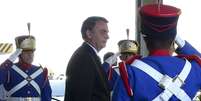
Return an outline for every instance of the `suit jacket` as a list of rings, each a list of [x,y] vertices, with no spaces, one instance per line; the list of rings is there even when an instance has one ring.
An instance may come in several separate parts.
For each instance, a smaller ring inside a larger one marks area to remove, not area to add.
[[[106,74],[103,69],[99,58],[92,48],[85,42],[74,52],[68,64],[66,74],[67,77],[66,82],[65,97],[65,101],[109,101],[110,99],[110,94],[109,87]]]

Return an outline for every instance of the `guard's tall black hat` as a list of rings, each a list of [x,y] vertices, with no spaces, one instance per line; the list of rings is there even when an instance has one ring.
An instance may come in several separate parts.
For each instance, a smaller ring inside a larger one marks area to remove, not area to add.
[[[177,23],[180,13],[181,15],[181,10],[175,7],[167,5],[159,4],[147,4],[149,5],[145,5],[140,8],[141,22],[141,30],[143,35],[152,39],[162,40],[167,39],[174,39],[176,35],[177,31],[176,26],[177,28]]]

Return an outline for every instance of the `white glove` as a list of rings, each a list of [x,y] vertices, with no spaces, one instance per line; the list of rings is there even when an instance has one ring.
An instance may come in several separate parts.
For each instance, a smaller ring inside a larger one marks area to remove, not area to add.
[[[19,55],[21,54],[22,50],[23,49],[16,49],[16,51],[7,59],[10,60],[12,62],[14,62]]]
[[[106,59],[105,62],[106,62],[111,66],[115,63],[117,62],[117,57],[121,55],[120,54],[119,52],[115,54]]]
[[[177,33],[176,39],[175,37],[175,41],[179,48],[182,48],[185,44],[185,40],[181,39],[181,38]]]

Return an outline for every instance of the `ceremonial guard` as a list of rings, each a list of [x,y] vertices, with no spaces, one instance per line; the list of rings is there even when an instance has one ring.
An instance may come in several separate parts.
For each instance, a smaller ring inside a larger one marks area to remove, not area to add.
[[[119,50],[120,54],[119,58],[121,59],[119,60],[125,61],[134,55],[137,55],[138,53],[138,46],[139,48],[138,42],[134,40],[130,40],[129,37],[129,29],[126,30],[127,34],[127,39],[125,40],[120,40],[118,43]]]
[[[181,37],[176,37],[176,29],[177,23],[181,10],[175,7],[167,5],[161,4],[149,4],[144,6],[140,8],[141,22],[141,31],[149,52],[149,56],[142,58],[137,59],[133,59],[132,62],[124,62],[120,63],[120,67],[126,67],[128,75],[127,73],[128,79],[126,84],[123,79],[118,80],[116,85],[114,89],[112,100],[115,101],[190,101],[194,100],[195,101],[199,101],[200,96],[201,82],[200,80],[201,76],[201,66],[200,53],[189,44],[185,41],[180,38]],[[174,43],[174,39],[179,47],[176,51],[180,54],[177,56],[173,56],[170,54],[172,44]]]
[[[120,40],[118,43],[119,52],[118,52],[115,54],[106,59],[105,60],[103,64],[104,69],[107,73],[108,75],[108,79],[111,86],[111,91],[114,88],[116,80],[120,77],[125,81],[127,81],[128,78],[126,78],[127,72],[126,68],[122,68],[119,66],[113,66],[112,64],[116,62],[117,62],[117,58],[119,57],[121,61],[128,62],[131,60],[133,60],[135,58],[139,58],[140,56],[138,54],[138,42],[134,40],[130,40],[129,37],[129,29],[126,30],[127,34],[127,39],[124,40]]]
[[[35,40],[34,36],[28,35],[22,35],[24,36],[19,36],[15,38],[16,46],[16,50],[5,62],[1,64],[0,69],[0,84],[3,84],[4,91],[5,92],[0,94],[0,100],[7,101],[51,101],[51,89],[48,78],[48,72],[47,68],[43,68],[40,66],[36,66],[32,64],[34,56],[35,46]],[[14,62],[16,58],[19,58],[19,62],[15,63]]]
[[[119,52],[116,53],[109,57],[104,59],[104,65],[108,65],[112,66],[114,62],[115,63],[117,62],[117,58],[119,57],[121,61],[128,61],[129,58],[129,61],[131,57],[132,59],[134,55],[134,57],[139,57],[138,52],[138,46],[139,48],[138,42],[134,40],[130,40],[129,37],[129,29],[126,30],[127,34],[127,39],[123,40],[120,40],[118,43]],[[103,67],[107,67],[109,66],[105,66]]]

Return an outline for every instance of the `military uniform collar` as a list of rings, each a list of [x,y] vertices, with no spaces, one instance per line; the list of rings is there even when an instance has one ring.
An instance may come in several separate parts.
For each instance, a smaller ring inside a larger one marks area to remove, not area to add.
[[[162,49],[158,49],[160,50],[154,50],[150,51],[150,54],[148,55],[153,56],[171,56],[170,51],[168,50]]]
[[[26,70],[31,67],[31,64],[29,64],[19,61],[21,62],[18,62],[20,68],[24,70]]]

